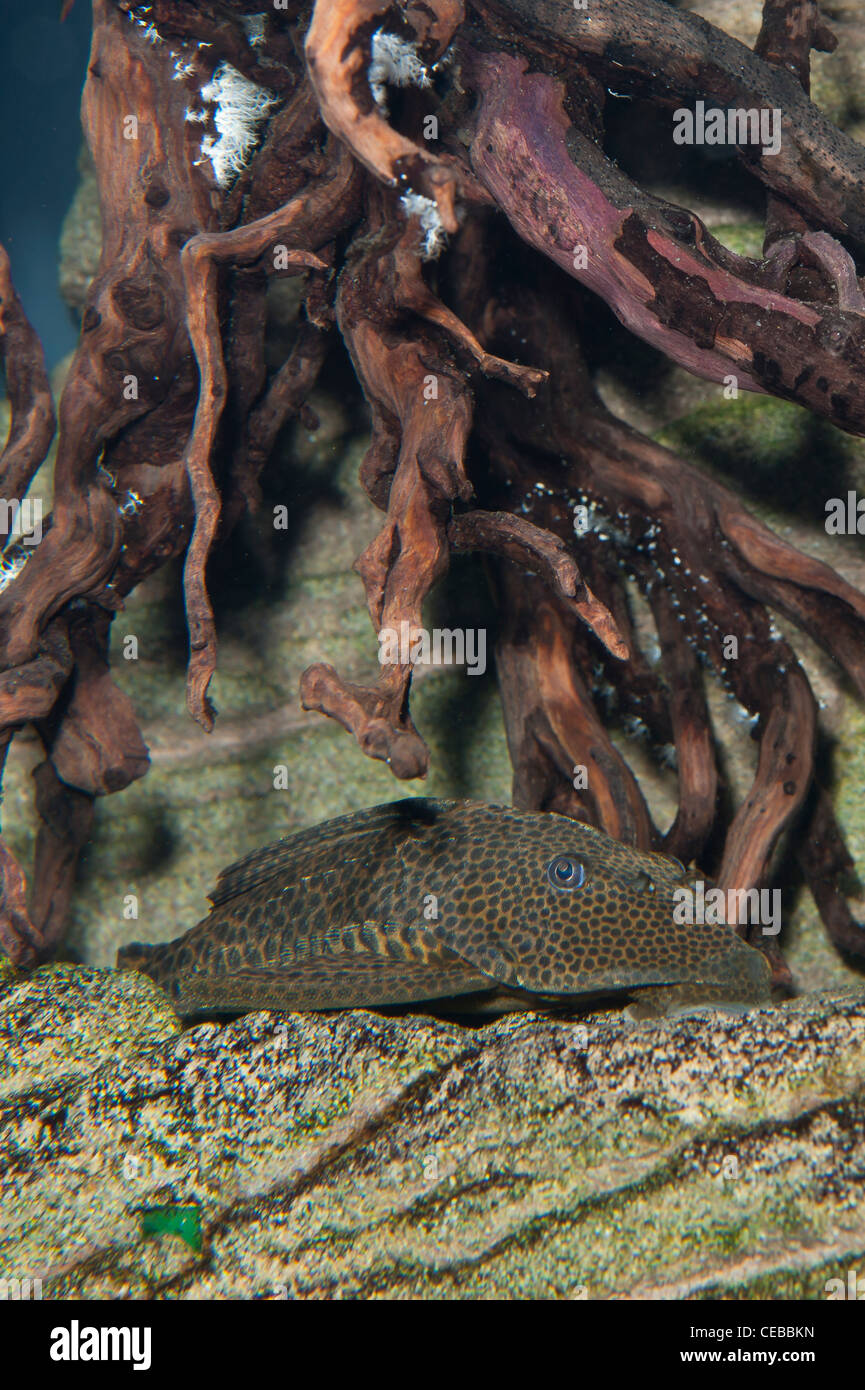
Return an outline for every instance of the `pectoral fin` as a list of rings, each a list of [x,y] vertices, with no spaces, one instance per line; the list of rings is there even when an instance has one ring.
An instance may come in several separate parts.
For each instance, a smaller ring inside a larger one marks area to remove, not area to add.
[[[396,961],[371,953],[318,959],[308,964],[286,968],[243,969],[223,974],[204,974],[181,970],[166,984],[180,1014],[220,1013],[258,1009],[309,1011],[403,1003],[474,993],[494,989],[494,982],[460,962],[434,964]]]

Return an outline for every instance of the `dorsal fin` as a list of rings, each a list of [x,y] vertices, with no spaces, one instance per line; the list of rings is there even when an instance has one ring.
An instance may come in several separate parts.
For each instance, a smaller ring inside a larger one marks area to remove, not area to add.
[[[367,808],[303,830],[255,851],[223,870],[208,898],[216,906],[275,878],[291,881],[293,875],[300,875],[308,865],[311,852],[330,849],[342,861],[357,858],[367,849],[372,850],[371,842],[383,835],[393,835],[395,844],[401,831],[409,834],[425,824],[430,824],[456,803],[426,798],[407,798],[400,801]]]

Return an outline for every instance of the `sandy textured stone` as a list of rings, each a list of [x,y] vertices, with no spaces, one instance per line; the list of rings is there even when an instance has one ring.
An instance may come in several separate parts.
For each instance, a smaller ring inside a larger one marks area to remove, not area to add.
[[[613,1012],[569,1022],[522,1014],[476,1029],[417,1016],[390,1018],[359,1011],[329,1016],[258,1014],[222,1026],[207,1023],[178,1034],[158,991],[131,975],[66,970],[5,988],[0,1007],[6,1042],[0,1106],[0,1266],[5,1277],[42,1277],[44,1297],[559,1297],[564,1298],[823,1297],[825,1281],[865,1260],[865,1093],[865,991],[834,991],[736,1019],[713,1014],[635,1026]],[[198,1253],[175,1234],[141,1235],[141,1212],[162,1206],[197,1207],[203,1239]],[[31,1009],[39,1040],[69,1036],[71,1057],[50,1098],[30,1054],[34,1040],[20,1022]],[[100,1059],[77,1043],[76,1020],[87,1036],[108,1038]]]

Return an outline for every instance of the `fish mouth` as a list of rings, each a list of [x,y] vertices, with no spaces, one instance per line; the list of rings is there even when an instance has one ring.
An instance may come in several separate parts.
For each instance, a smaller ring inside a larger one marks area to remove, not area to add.
[[[770,998],[772,973],[770,963],[762,951],[735,937],[728,951],[706,963],[711,967],[705,974],[706,983],[727,988],[732,996],[734,992],[744,1000],[766,1000]]]
[[[750,981],[755,987],[769,989],[772,973],[770,964],[763,952],[744,943],[748,952],[746,969]]]

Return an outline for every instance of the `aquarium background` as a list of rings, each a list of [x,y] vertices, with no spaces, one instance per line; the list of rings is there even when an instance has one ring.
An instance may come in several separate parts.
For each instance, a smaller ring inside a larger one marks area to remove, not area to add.
[[[430,667],[415,677],[411,709],[433,756],[427,780],[398,783],[383,764],[367,759],[339,725],[300,708],[299,674],[314,661],[328,660],[351,680],[366,682],[377,672],[377,644],[353,562],[377,532],[381,517],[360,487],[357,470],[368,442],[367,413],[347,358],[336,351],[311,398],[321,426],[313,435],[297,420],[284,431],[266,475],[263,511],[243,523],[216,555],[209,571],[221,647],[212,692],[220,716],[210,737],[188,718],[185,703],[186,635],[178,563],[166,567],[136,591],[113,625],[111,669],[134,703],[153,762],[147,777],[98,803],[94,835],[82,857],[67,949],[71,958],[107,966],[124,940],[161,941],[180,934],[207,912],[206,895],[226,861],[296,828],[399,795],[469,796],[508,803],[511,772],[494,672],[495,616],[480,559],[460,560],[430,599],[427,626],[488,626],[489,667],[483,678]],[[865,446],[793,405],[745,393],[728,402],[719,386],[696,379],[629,335],[603,306],[595,303],[594,370],[601,393],[615,413],[729,481],[779,533],[863,587],[865,572],[860,539],[825,536],[824,497],[865,482]],[[27,140],[6,138],[8,179],[0,195],[0,234],[6,236],[20,293],[43,337],[59,395],[89,281],[99,260],[100,228],[94,173],[80,135],[77,110],[89,36],[89,6],[80,0],[61,26],[54,6],[42,0],[12,19],[2,101],[26,118]],[[693,209],[734,250],[759,250],[763,194],[734,163],[701,159],[664,139],[657,114],[638,102],[612,100],[612,153],[651,190]],[[839,813],[853,854],[865,864],[865,820],[858,808],[865,764],[865,718],[820,652],[800,633],[794,639],[821,702]],[[841,126],[862,135],[865,24],[849,9],[836,55],[813,54],[814,97]],[[791,863],[784,868],[785,903],[796,901],[783,944],[800,980],[813,986],[851,975],[821,930],[810,896]],[[30,863],[34,825],[29,779],[40,752],[35,737],[14,740],[4,787],[4,830],[16,855]],[[664,828],[674,816],[675,775],[609,708],[607,718]],[[736,801],[745,794],[757,760],[739,710],[710,678],[711,712],[725,744],[725,774]],[[303,280],[270,283],[268,352],[273,365],[283,360],[293,341]],[[700,12],[751,44],[759,27],[759,5],[713,1]],[[50,506],[51,456],[30,488]],[[274,532],[271,509],[287,503],[292,527]],[[138,660],[123,659],[126,637],[138,637]],[[43,55],[34,75],[26,60],[33,50]],[[130,894],[137,899],[138,918],[126,918]]]
[[[57,265],[61,228],[79,180],[79,155],[82,143],[79,110],[90,39],[90,6],[87,0],[78,0],[63,25],[58,22],[60,0],[1,0],[0,15],[3,37],[3,79],[0,85],[0,145],[3,173],[0,183],[0,239],[13,261],[16,286],[29,317],[41,338],[50,369],[74,348],[77,336],[76,316],[61,293]]]

